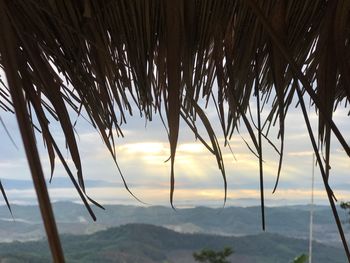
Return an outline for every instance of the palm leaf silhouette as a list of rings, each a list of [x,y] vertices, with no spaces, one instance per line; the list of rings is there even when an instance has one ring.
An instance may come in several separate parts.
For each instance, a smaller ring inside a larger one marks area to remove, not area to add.
[[[35,129],[39,130],[47,149],[53,175],[56,157],[61,161],[90,214],[94,218],[90,203],[99,204],[87,196],[79,150],[74,133],[74,125],[68,112],[73,111],[79,116],[83,110],[102,138],[116,164],[127,190],[132,194],[117,163],[114,142],[114,134],[122,134],[120,127],[133,112],[132,104],[148,120],[152,120],[156,112],[165,112],[165,122],[169,134],[171,168],[170,175],[170,201],[172,206],[175,187],[175,174],[176,152],[180,119],[184,119],[197,136],[196,123],[197,116],[207,129],[211,142],[202,142],[214,154],[223,176],[225,194],[226,190],[226,178],[220,148],[205,112],[199,101],[215,99],[218,117],[227,143],[242,121],[251,136],[250,149],[259,157],[262,205],[264,215],[263,189],[262,138],[266,138],[270,144],[268,132],[278,119],[280,147],[273,146],[280,156],[276,182],[277,186],[283,161],[285,118],[293,98],[297,99],[303,110],[303,115],[318,162],[329,199],[348,258],[349,253],[334,203],[334,194],[328,183],[331,139],[331,133],[350,157],[350,149],[345,137],[334,123],[332,114],[337,105],[344,100],[347,105],[350,98],[350,83],[349,70],[350,2],[346,0],[333,1],[233,0],[218,1],[214,0],[103,0],[99,1],[87,0],[27,0],[0,0],[0,65],[6,73],[7,84],[0,80],[0,106],[2,110],[15,112],[25,148],[53,256],[55,263],[64,261],[35,141]],[[64,134],[76,171],[72,171],[65,161],[52,133],[49,120],[53,118],[58,121]],[[313,131],[309,125],[304,103],[305,93],[310,97],[318,112],[319,124],[318,131]],[[247,115],[252,93],[258,96],[258,126]],[[268,99],[274,102],[266,120],[260,120],[260,110]],[[38,127],[33,125],[32,115],[38,120]],[[325,162],[320,153],[321,148],[325,148]],[[1,186],[2,193],[6,200],[5,192]]]

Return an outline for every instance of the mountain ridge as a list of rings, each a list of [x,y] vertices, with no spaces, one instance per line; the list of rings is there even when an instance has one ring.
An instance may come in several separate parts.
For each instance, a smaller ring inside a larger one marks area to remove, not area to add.
[[[252,263],[286,263],[301,253],[305,253],[308,247],[308,241],[283,236],[271,233],[263,233],[256,235],[250,235],[242,237],[225,237],[217,235],[199,234],[183,234],[161,227],[148,224],[128,224],[87,235],[62,235],[62,243],[67,258],[67,262],[78,263],[102,262],[111,263],[123,262],[128,263],[136,262],[143,263],[161,263],[165,262],[172,263],[178,262],[189,263],[194,262],[191,254],[204,248],[219,250],[227,246],[232,247],[235,252],[231,258],[231,262]],[[49,251],[45,240],[37,241],[0,244],[0,259],[10,263],[14,263],[20,258],[24,262],[49,262],[50,258]],[[314,242],[314,261],[320,263],[340,263],[345,262],[345,254],[341,249]]]
[[[218,208],[200,207],[179,209],[175,213],[171,208],[160,206],[152,206],[148,207],[124,205],[106,205],[106,210],[94,209],[98,220],[93,222],[83,205],[67,202],[58,202],[53,205],[60,233],[86,234],[129,223],[147,223],[165,227],[184,233],[196,233],[219,234],[227,236],[239,236],[251,234],[257,234],[262,232],[261,226],[260,207],[232,207]],[[14,205],[12,209],[16,223],[11,222],[12,219],[6,207],[0,207],[0,241],[28,240],[39,239],[45,236],[41,221],[41,217],[37,206],[26,206]],[[266,227],[268,232],[281,234],[289,237],[308,238],[309,226],[309,215],[308,206],[287,206],[283,207],[266,207]],[[330,208],[326,206],[314,206],[314,236],[316,240],[336,246],[340,245],[340,241]],[[345,212],[340,214],[342,222],[348,219]]]

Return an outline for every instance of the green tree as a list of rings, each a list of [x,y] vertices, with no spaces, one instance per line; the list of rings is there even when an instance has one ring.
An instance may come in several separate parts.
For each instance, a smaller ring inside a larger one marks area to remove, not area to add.
[[[204,249],[199,252],[200,253],[193,253],[193,256],[195,260],[199,262],[218,263],[230,263],[227,259],[233,252],[232,248],[226,247],[221,251],[216,251],[209,249]]]
[[[292,263],[305,263],[307,261],[308,257],[307,255],[303,254],[299,256],[294,259]]]

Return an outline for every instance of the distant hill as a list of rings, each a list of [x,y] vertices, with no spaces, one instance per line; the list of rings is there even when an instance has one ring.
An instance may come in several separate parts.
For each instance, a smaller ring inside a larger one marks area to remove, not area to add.
[[[76,263],[104,262],[109,263],[115,262],[126,263],[172,263],[193,263],[192,252],[207,248],[219,250],[227,246],[231,247],[235,252],[230,262],[251,263],[288,263],[296,256],[307,251],[308,245],[307,240],[289,238],[279,235],[266,233],[241,237],[228,237],[199,234],[182,234],[165,228],[143,224],[130,224],[87,235],[82,236],[64,235],[62,241],[67,262]],[[40,241],[22,243],[18,242],[0,244],[0,262],[13,263],[30,263],[51,262],[47,244],[44,240]],[[314,262],[321,263],[346,263],[345,254],[341,249],[328,246],[318,243],[314,243]]]
[[[54,204],[55,215],[61,233],[76,234],[87,234],[113,227],[131,223],[143,223],[161,226],[184,233],[201,233],[225,235],[236,235],[236,236],[257,234],[262,232],[261,228],[260,207],[229,207],[217,209],[202,207],[174,210],[170,208],[159,206],[146,207],[115,205],[105,205],[106,210],[94,209],[97,216],[97,223],[92,221],[83,205],[66,202],[59,202]],[[0,207],[0,242],[7,242],[15,240],[32,240],[44,237],[40,214],[37,206],[26,206],[12,205],[16,222],[13,221],[6,207]],[[280,234],[289,237],[308,238],[309,216],[309,206],[286,206],[284,207],[266,207],[266,214],[267,232]],[[314,216],[314,236],[316,240],[336,246],[340,245],[339,237],[331,211],[328,206],[316,206]],[[347,220],[345,212],[340,211],[340,215],[343,221]],[[346,230],[350,227],[345,225]]]

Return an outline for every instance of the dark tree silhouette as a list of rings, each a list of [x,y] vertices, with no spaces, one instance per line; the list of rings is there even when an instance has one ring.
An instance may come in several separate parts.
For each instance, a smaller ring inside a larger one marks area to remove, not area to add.
[[[232,248],[226,247],[221,251],[216,251],[209,249],[204,249],[199,253],[193,253],[193,256],[195,260],[199,262],[218,263],[230,263],[227,259],[233,252]]]

